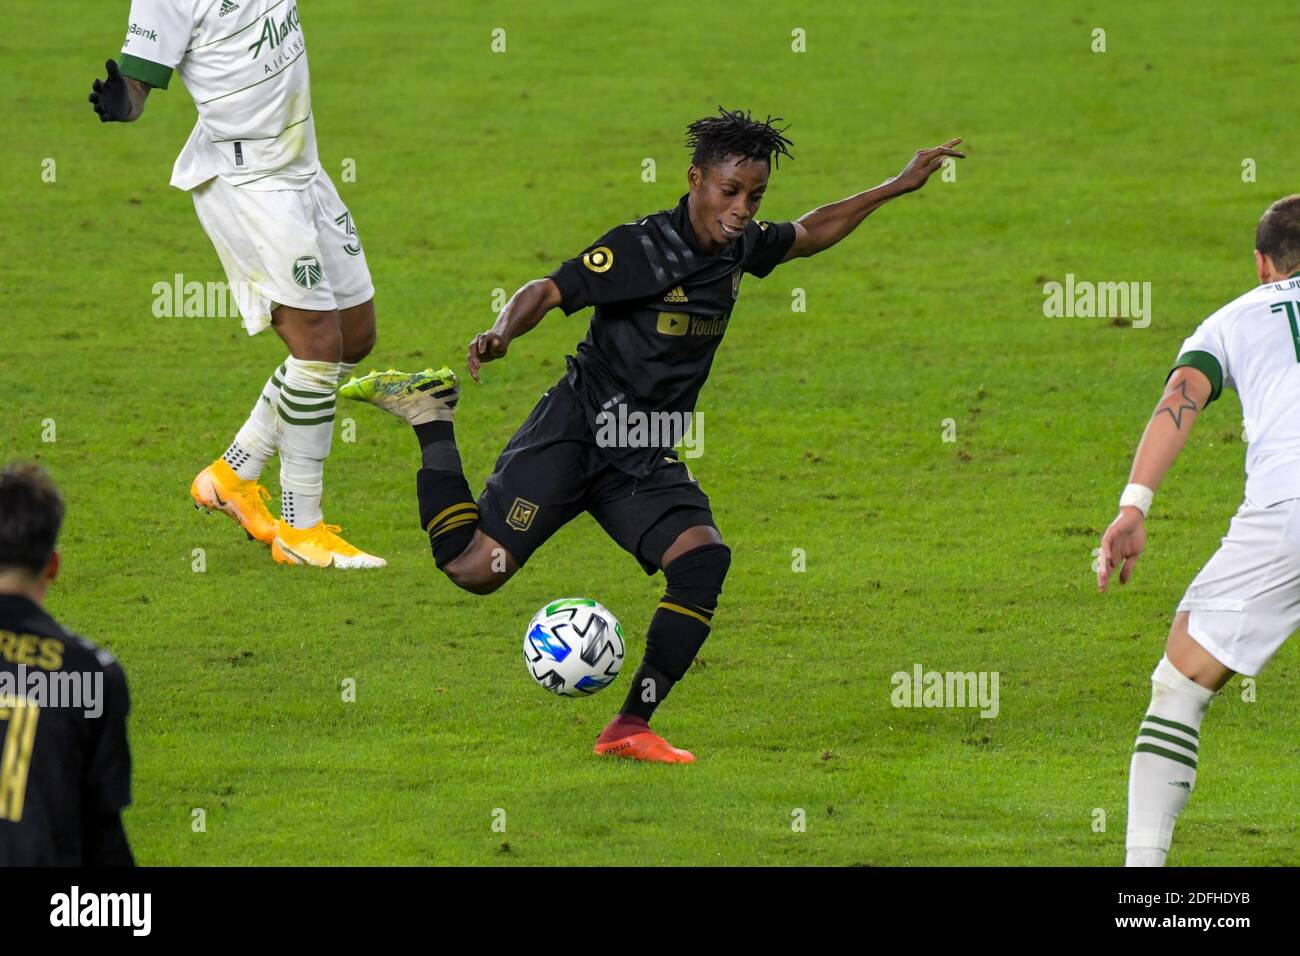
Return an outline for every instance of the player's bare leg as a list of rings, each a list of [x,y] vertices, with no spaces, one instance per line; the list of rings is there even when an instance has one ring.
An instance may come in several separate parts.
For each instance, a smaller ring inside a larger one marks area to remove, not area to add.
[[[1180,673],[1212,692],[1218,692],[1231,678],[1235,673],[1216,659],[1192,637],[1189,631],[1189,612],[1175,614],[1167,640],[1165,655]]]
[[[518,564],[509,550],[477,527],[469,543],[461,554],[441,569],[456,586],[468,592],[481,595],[490,594],[504,585],[518,571]]]
[[[270,546],[274,544],[279,524],[265,504],[271,496],[258,480],[266,464],[279,449],[282,436],[280,410],[281,390],[292,368],[295,381],[304,374],[315,375],[316,363],[338,366],[341,347],[340,317],[337,311],[307,311],[280,305],[273,313],[273,325],[291,354],[270,376],[247,419],[224,454],[201,472],[193,481],[191,491],[196,507],[224,513],[240,523],[249,537]],[[312,363],[305,374],[300,363]]]
[[[1203,715],[1215,695],[1235,673],[1217,660],[1190,635],[1188,611],[1176,614],[1167,641],[1165,654],[1152,675],[1153,696],[1138,735],[1130,767],[1126,863],[1130,866],[1163,866],[1167,856],[1176,819],[1188,801],[1195,783],[1199,756],[1199,733]]]
[[[352,378],[359,363],[363,361],[372,351],[377,339],[376,317],[373,298],[358,305],[339,310],[342,343],[340,353],[338,384],[341,385]]]
[[[645,656],[635,675],[620,713],[609,723],[598,738],[595,754],[667,763],[694,763],[695,757],[688,751],[676,748],[650,729],[648,720],[675,684],[683,678],[709,633],[711,622],[730,562],[730,553],[717,529],[709,525],[697,525],[681,531],[663,553],[660,561],[668,586],[648,629]]]

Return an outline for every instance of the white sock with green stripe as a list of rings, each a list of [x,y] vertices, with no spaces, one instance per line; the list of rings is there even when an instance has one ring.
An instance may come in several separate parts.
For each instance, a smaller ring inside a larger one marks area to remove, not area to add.
[[[284,369],[283,364],[267,381],[248,418],[225,453],[223,458],[239,478],[245,480],[256,480],[260,475],[266,463],[278,448],[277,407]]]
[[[1130,767],[1128,820],[1126,845],[1128,866],[1163,866],[1168,852],[1176,820],[1190,796],[1196,779],[1201,721],[1215,693],[1183,675],[1166,657],[1162,658],[1152,675],[1152,700],[1138,734]]]
[[[282,519],[294,528],[309,528],[322,521],[323,464],[330,451],[335,413],[335,393],[340,363],[302,360],[290,357],[286,362],[277,407],[280,435]]]
[[[339,362],[339,372],[337,380],[337,384],[341,386],[353,376],[359,363]]]

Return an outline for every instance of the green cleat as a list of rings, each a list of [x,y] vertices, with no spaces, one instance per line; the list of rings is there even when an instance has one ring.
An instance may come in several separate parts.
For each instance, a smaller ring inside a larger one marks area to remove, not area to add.
[[[437,370],[429,369],[420,372],[408,373],[391,369],[385,372],[372,372],[360,378],[354,377],[338,389],[338,394],[345,399],[368,402],[414,425],[435,421],[452,421],[459,394],[457,377],[447,366]]]

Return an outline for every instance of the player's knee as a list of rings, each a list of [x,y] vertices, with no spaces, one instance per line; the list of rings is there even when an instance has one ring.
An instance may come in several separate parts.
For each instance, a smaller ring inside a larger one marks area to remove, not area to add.
[[[377,341],[377,335],[373,327],[365,337],[345,343],[341,361],[354,364],[361,362],[371,353]]]
[[[495,571],[490,561],[475,560],[474,556],[464,556],[448,564],[442,569],[448,578],[458,587],[470,593],[481,595],[493,593],[501,587],[510,576],[509,571]]]
[[[731,550],[721,542],[707,544],[694,548],[676,557],[664,567],[668,593],[700,607],[715,608],[731,563]]]
[[[316,312],[296,310],[291,336],[286,338],[294,357],[309,360],[337,362],[343,359],[343,339],[338,311]]]
[[[343,343],[343,354],[342,361],[350,363],[360,362],[372,352],[377,340],[377,332],[373,299],[359,305],[341,311],[340,315]]]

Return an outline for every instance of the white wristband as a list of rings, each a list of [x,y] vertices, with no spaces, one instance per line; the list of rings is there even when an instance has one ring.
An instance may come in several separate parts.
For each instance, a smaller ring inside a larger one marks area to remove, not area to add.
[[[1138,484],[1128,484],[1121,495],[1120,504],[1121,508],[1128,506],[1136,507],[1141,511],[1144,517],[1148,514],[1154,498],[1154,492],[1148,487]]]

